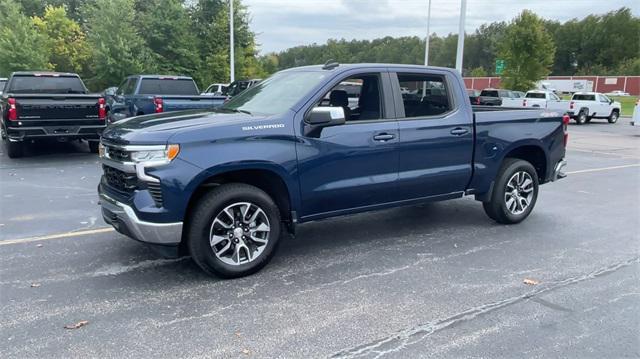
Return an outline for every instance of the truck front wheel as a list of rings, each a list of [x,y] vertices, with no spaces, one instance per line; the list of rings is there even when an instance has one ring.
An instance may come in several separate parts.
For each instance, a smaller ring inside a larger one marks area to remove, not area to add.
[[[618,111],[614,110],[610,115],[608,118],[608,122],[612,124],[616,123],[619,117],[619,115]]]
[[[267,193],[254,186],[238,183],[220,185],[204,195],[191,212],[192,217],[187,228],[189,252],[196,263],[208,274],[226,278],[234,278],[249,275],[256,272],[266,265],[275,253],[279,240],[281,228],[280,212],[277,206]]]
[[[510,158],[506,158],[503,164],[496,180],[490,201],[483,203],[483,207],[487,215],[499,223],[506,224],[513,224],[521,222],[530,214],[536,203],[538,194],[538,176],[536,170],[529,162],[520,159]]]

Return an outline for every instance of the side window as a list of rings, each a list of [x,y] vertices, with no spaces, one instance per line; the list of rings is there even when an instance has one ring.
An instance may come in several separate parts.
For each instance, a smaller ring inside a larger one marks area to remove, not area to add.
[[[130,95],[134,93],[137,80],[136,78],[133,78],[129,79],[126,86],[125,85],[124,94],[126,95]]]
[[[437,75],[417,74],[408,74],[398,73],[398,79],[400,84],[400,88],[408,89],[402,93],[402,97],[406,118],[440,115],[452,110],[452,104],[448,93],[444,76]]]
[[[120,96],[124,94],[124,91],[129,81],[129,79],[125,79],[118,87],[116,92],[117,93],[115,94]]]
[[[551,99],[557,101],[559,101],[560,100],[558,96],[552,93],[550,93]]]
[[[345,118],[347,122],[367,120],[377,120],[383,118],[382,98],[381,87],[382,87],[380,74],[364,74],[354,76],[344,79],[327,93],[326,93],[321,102],[318,106],[323,106],[342,107],[345,112]]]
[[[606,96],[602,95],[599,95],[599,98],[600,102],[604,102],[608,103],[609,101],[609,100]]]

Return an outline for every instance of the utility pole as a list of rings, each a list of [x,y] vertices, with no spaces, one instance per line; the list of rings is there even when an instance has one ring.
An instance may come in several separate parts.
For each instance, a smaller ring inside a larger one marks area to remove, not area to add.
[[[463,64],[463,54],[465,30],[466,6],[466,0],[461,0],[461,11],[459,25],[459,33],[457,47],[456,65],[456,69],[462,74]]]
[[[229,4],[230,10],[229,9],[230,39],[230,82],[234,82],[235,78],[234,47],[234,21],[233,0],[229,0]]]
[[[428,66],[429,53],[430,33],[430,29],[431,9],[431,0],[428,0],[428,6],[427,27],[427,32],[425,44],[425,51],[424,62],[425,66]]]

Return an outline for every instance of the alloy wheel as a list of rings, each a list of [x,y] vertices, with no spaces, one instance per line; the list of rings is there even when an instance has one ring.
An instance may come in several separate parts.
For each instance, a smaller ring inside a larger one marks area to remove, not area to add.
[[[269,240],[270,226],[268,218],[265,212],[258,206],[249,202],[237,202],[226,207],[216,215],[211,225],[209,239],[211,247],[216,257],[226,264],[236,266],[248,263],[257,259],[263,252]]]
[[[508,211],[515,215],[519,215],[526,211],[534,197],[534,182],[530,174],[524,171],[517,172],[508,180],[505,191],[505,204]]]

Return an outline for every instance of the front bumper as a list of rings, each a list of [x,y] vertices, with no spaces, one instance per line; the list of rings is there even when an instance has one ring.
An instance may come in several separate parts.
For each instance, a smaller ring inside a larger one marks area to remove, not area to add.
[[[102,214],[105,222],[113,226],[119,232],[134,239],[145,243],[166,246],[176,246],[181,242],[183,222],[163,223],[156,223],[144,221],[138,218],[133,208],[112,198],[104,193],[99,193],[102,210]]]
[[[562,171],[567,164],[566,160],[563,158],[558,162],[554,168],[554,170],[553,175],[551,180],[554,181],[561,179],[566,177],[566,174]]]

